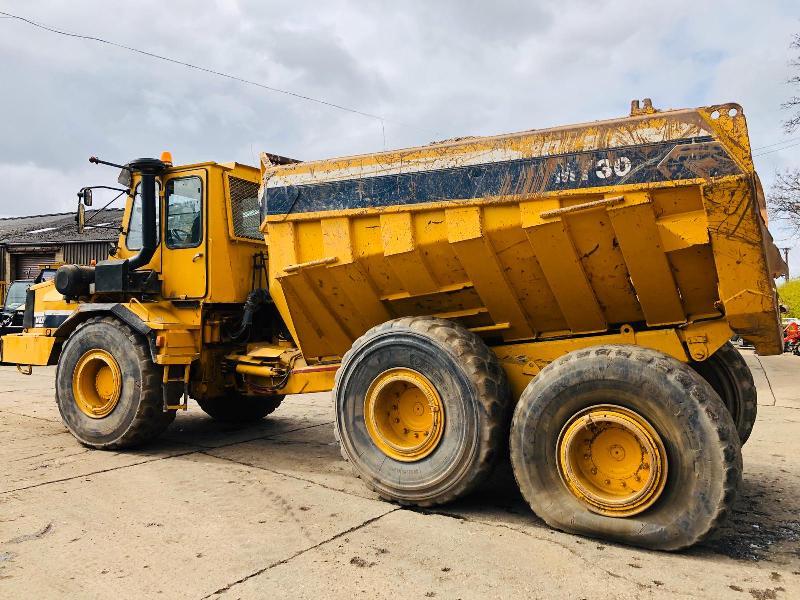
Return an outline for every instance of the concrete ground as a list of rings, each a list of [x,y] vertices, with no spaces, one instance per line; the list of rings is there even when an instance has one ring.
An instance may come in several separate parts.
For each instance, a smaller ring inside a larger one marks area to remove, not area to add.
[[[332,406],[327,394],[289,397],[272,417],[254,426],[236,427],[215,423],[196,407],[180,415],[160,441],[135,452],[98,452],[80,446],[62,426],[53,398],[54,368],[37,368],[31,377],[20,376],[13,367],[0,367],[0,598],[99,597],[226,598],[293,597],[314,598],[601,598],[680,597],[767,599],[800,598],[800,460],[800,409],[799,358],[791,355],[763,358],[747,355],[759,388],[759,419],[744,452],[744,481],[733,517],[715,540],[679,554],[649,552],[552,531],[534,516],[518,494],[506,468],[482,493],[434,511],[404,509],[378,500],[353,477],[340,457],[332,432]]]

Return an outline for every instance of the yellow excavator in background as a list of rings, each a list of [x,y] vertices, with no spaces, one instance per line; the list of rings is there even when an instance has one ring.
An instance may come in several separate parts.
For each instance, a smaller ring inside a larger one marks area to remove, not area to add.
[[[214,419],[246,421],[266,417],[290,394],[333,390],[337,436],[344,456],[367,484],[388,500],[424,507],[450,501],[474,490],[508,451],[520,490],[537,514],[555,528],[657,549],[681,549],[707,536],[728,513],[741,476],[741,449],[756,420],[755,386],[746,364],[727,340],[739,334],[765,356],[783,350],[773,278],[784,267],[767,229],[763,194],[753,166],[744,113],[736,103],[661,112],[646,101],[625,118],[490,137],[468,138],[402,150],[305,163],[264,153],[260,169],[229,162],[174,165],[169,155],[118,165],[127,201],[116,255],[94,265],[63,265],[52,280],[29,288],[23,332],[2,338],[2,360],[23,366],[57,365],[56,400],[65,425],[80,442],[94,448],[125,449],[159,436],[192,397]],[[82,189],[79,228],[93,188]]]

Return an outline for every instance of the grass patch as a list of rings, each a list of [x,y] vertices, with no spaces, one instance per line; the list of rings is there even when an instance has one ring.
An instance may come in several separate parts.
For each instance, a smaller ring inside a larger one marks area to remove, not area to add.
[[[782,316],[800,318],[800,278],[792,279],[778,286],[778,291],[780,298],[780,302],[788,307],[789,312]]]

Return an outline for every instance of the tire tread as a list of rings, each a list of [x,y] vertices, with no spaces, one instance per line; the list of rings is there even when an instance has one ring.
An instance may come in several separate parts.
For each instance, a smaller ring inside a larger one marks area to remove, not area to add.
[[[438,496],[434,499],[414,502],[386,497],[351,465],[354,474],[383,499],[401,504],[428,507],[448,503],[472,491],[490,475],[507,440],[511,392],[508,382],[496,356],[477,334],[452,321],[434,317],[421,316],[417,317],[404,317],[388,321],[372,328],[356,340],[342,359],[341,365],[346,364],[358,350],[379,334],[395,329],[409,329],[432,338],[447,348],[457,362],[462,366],[477,389],[477,397],[486,418],[481,419],[479,454],[475,465],[468,475],[446,493]],[[350,462],[341,442],[341,436],[337,423],[334,432],[343,460]],[[342,368],[336,372],[334,389],[338,389]]]
[[[163,400],[161,392],[162,369],[152,361],[149,346],[130,326],[109,315],[91,317],[77,326],[65,343],[65,348],[77,334],[91,325],[108,324],[123,331],[124,335],[130,342],[141,371],[141,398],[136,415],[127,430],[117,439],[107,443],[94,443],[78,438],[83,444],[100,449],[114,450],[132,448],[143,444],[159,436],[174,421],[176,410],[163,412]],[[61,365],[60,361],[57,368],[57,378]]]
[[[697,402],[700,409],[706,413],[715,430],[715,442],[723,463],[723,485],[719,497],[707,499],[711,504],[711,518],[695,531],[687,532],[680,544],[662,549],[679,550],[687,548],[705,539],[728,518],[742,475],[741,448],[738,433],[722,401],[708,383],[686,365],[656,351],[638,346],[617,346],[610,345],[595,347],[567,354],[546,366],[537,376],[537,380],[556,378],[572,368],[576,362],[593,358],[609,359],[614,356],[619,356],[640,362],[658,371],[660,376],[670,379],[685,390],[685,402]],[[512,432],[517,429],[521,411],[516,411],[511,424]],[[514,468],[514,475],[521,490],[524,489]],[[530,386],[523,393],[519,404],[524,402]],[[514,436],[512,436],[512,457],[514,453]]]

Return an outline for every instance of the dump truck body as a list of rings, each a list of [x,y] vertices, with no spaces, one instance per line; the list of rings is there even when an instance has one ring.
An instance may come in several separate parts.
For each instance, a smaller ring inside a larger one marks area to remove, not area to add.
[[[270,292],[306,358],[341,357],[357,337],[376,324],[400,316],[433,315],[458,321],[501,350],[504,362],[517,364],[532,375],[553,358],[581,346],[613,340],[649,345],[683,360],[703,360],[735,333],[751,341],[762,355],[782,352],[772,272],[778,267],[753,169],[744,115],[738,105],[729,104],[698,109],[637,114],[628,118],[503,136],[469,139],[392,152],[264,168],[261,213],[270,256]]]

